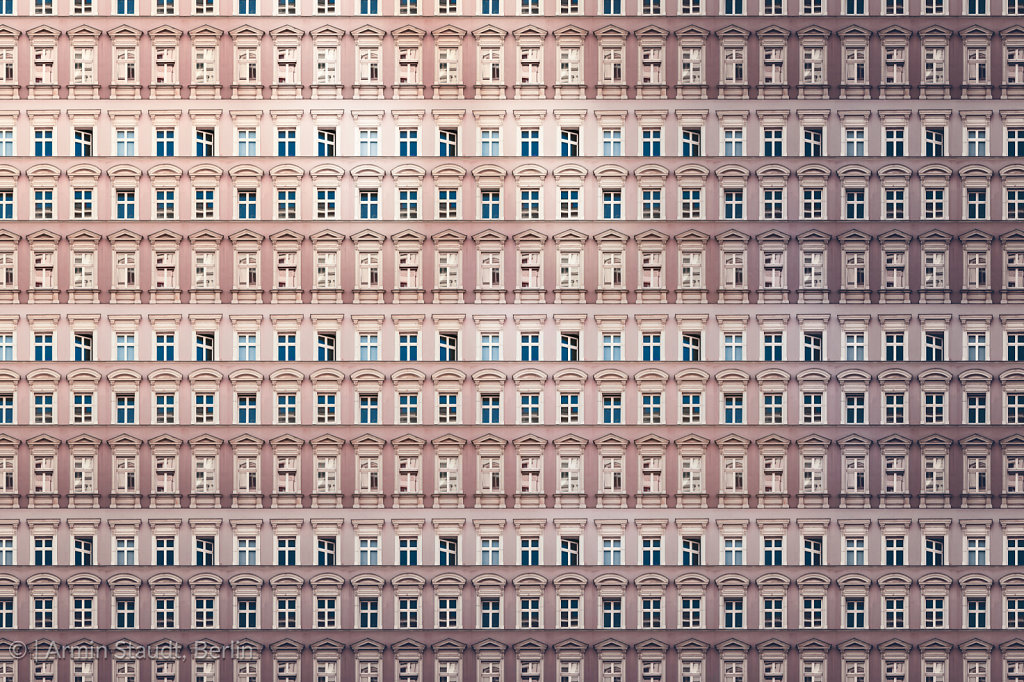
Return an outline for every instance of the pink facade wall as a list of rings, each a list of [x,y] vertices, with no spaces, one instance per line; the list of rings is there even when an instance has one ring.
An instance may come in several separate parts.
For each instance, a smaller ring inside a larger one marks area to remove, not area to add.
[[[533,16],[508,2],[495,17],[468,3],[449,16],[426,4],[409,16],[387,1],[370,17],[346,1],[334,15],[302,1],[291,15],[268,4],[249,17],[225,0],[205,15],[185,3],[163,16],[148,1],[129,17],[103,1],[91,12],[17,0],[0,25],[0,301],[0,681],[351,682],[935,682],[1024,681],[1024,521],[1024,372],[1024,231],[1024,169],[1008,157],[1024,155],[1024,33],[1009,7],[868,4],[863,17],[837,2],[727,15],[725,7],[583,2],[578,14],[544,2]],[[523,158],[521,134],[537,130],[538,155]],[[400,155],[402,133],[418,133],[416,157]],[[280,133],[294,131],[295,154],[277,154]],[[498,78],[486,80],[486,50],[499,52]],[[212,156],[196,157],[196,135],[210,132]],[[457,155],[441,157],[444,132],[458,134]],[[500,154],[484,155],[484,130],[500,136]],[[566,157],[560,140],[578,133],[580,156]],[[320,155],[319,133],[335,135],[335,155]],[[76,154],[76,134],[92,135],[92,155]],[[499,214],[490,220],[482,194],[498,192]],[[402,337],[417,336],[415,359],[402,358]],[[241,155],[241,130],[255,138],[254,155]],[[454,191],[456,208],[446,214],[439,193]],[[454,359],[441,355],[446,338],[457,340]],[[252,220],[240,197],[256,192]],[[765,152],[779,130],[782,155]],[[766,49],[783,59],[776,79]],[[176,154],[159,153],[171,134]],[[208,337],[213,357],[196,355]]]

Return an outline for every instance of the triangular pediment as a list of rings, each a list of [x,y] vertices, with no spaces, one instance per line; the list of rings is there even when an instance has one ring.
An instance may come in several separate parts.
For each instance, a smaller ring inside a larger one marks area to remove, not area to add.
[[[102,31],[94,27],[86,25],[75,27],[67,30],[67,34],[70,38],[87,37],[91,37],[96,38],[102,34]]]
[[[657,652],[665,652],[669,646],[664,641],[654,638],[649,638],[634,645],[638,652],[650,651]]]
[[[902,434],[891,434],[878,439],[878,443],[881,445],[900,445],[909,447],[914,442],[910,439]]]
[[[957,236],[957,238],[961,243],[976,242],[983,242],[987,244],[991,243],[994,236],[984,231],[976,228],[975,229],[971,229]]]
[[[858,650],[866,652],[872,648],[870,644],[857,638],[851,638],[840,643],[836,646],[842,651]]]
[[[974,446],[991,447],[993,440],[983,435],[976,433],[964,437],[958,440],[958,444],[962,447],[969,446]]]
[[[788,243],[790,239],[790,235],[778,229],[773,228],[756,236],[757,243],[774,242],[781,242],[784,244]]]
[[[507,446],[508,440],[494,434],[489,433],[478,437],[472,440],[473,445],[478,448],[487,445],[501,447]]]
[[[530,650],[540,652],[545,652],[548,645],[534,638],[528,638],[513,645],[513,647],[516,652],[520,652],[526,650]]]
[[[898,37],[908,38],[912,35],[912,31],[905,27],[900,25],[892,25],[878,31],[879,36],[883,38]]]
[[[568,25],[557,29],[552,34],[557,38],[561,38],[565,36],[573,36],[583,38],[587,36],[589,32],[585,29],[574,25]]]
[[[721,39],[731,37],[746,39],[750,36],[750,31],[747,30],[735,25],[731,24],[716,31],[716,35]]]
[[[431,645],[431,648],[434,652],[449,651],[461,652],[465,650],[466,646],[465,644],[451,637],[447,637]]]
[[[432,446],[436,447],[448,445],[462,447],[467,443],[466,439],[454,434],[449,433],[437,437],[431,440]]]
[[[224,440],[211,434],[202,434],[191,438],[188,442],[191,447],[205,445],[218,447],[223,444]]]
[[[759,438],[755,441],[757,445],[762,447],[767,446],[781,446],[783,447],[787,446],[791,443],[790,439],[784,437],[778,434],[769,434]]]
[[[548,238],[547,235],[533,229],[528,229],[513,235],[513,239],[516,243],[527,242],[538,242],[542,243],[546,242]]]
[[[351,441],[352,445],[356,446],[367,445],[371,445],[381,447],[387,442],[375,435],[367,433],[354,437]]]
[[[427,236],[412,229],[404,229],[393,235],[390,238],[393,243],[404,242],[413,242],[422,245]]]
[[[662,232],[652,228],[643,231],[637,234],[633,238],[637,243],[650,242],[655,242],[665,244],[668,239],[668,235]]]
[[[473,241],[477,243],[489,241],[502,243],[508,239],[507,235],[494,229],[489,228],[477,233],[472,236]]]
[[[549,32],[535,25],[528,25],[516,29],[512,31],[513,36],[519,39],[526,37],[534,37],[542,40]]]
[[[67,235],[67,240],[72,243],[77,242],[86,242],[97,243],[103,238],[98,233],[85,229],[79,229]]]
[[[198,232],[189,235],[189,241],[193,243],[206,241],[210,241],[218,243],[223,239],[223,235],[208,229],[203,229]]]
[[[274,652],[286,651],[299,652],[305,648],[305,645],[295,639],[289,638],[285,638],[272,643],[269,646],[270,650]]]
[[[140,439],[128,433],[122,433],[107,440],[108,445],[127,445],[140,446],[144,442]]]
[[[978,38],[982,38],[986,40],[991,39],[993,32],[989,29],[975,24],[958,31],[958,35],[964,39],[973,37]]]
[[[816,638],[812,638],[797,644],[797,649],[802,652],[809,651],[819,651],[824,652],[829,650],[832,648],[832,644],[821,639]]]
[[[126,24],[122,24],[106,32],[111,37],[129,37],[138,38],[142,36],[142,31],[135,27]]]
[[[817,229],[812,229],[797,236],[798,243],[803,244],[809,242],[822,242],[827,243],[831,241],[832,235]]]
[[[445,37],[456,37],[461,40],[467,33],[465,29],[451,24],[448,24],[439,28],[432,30],[431,34],[435,39]]]
[[[286,241],[297,242],[301,242],[305,239],[304,235],[290,229],[285,229],[270,235],[270,240],[275,243]]]
[[[189,35],[193,40],[200,37],[217,38],[219,39],[224,33],[222,30],[207,24],[205,24],[187,31]]]
[[[837,238],[841,243],[852,242],[862,242],[867,243],[871,241],[872,237],[867,233],[861,230],[854,228],[841,233]]]
[[[369,651],[383,652],[385,645],[377,641],[370,638],[366,638],[356,642],[351,645],[352,650],[357,651],[364,651],[371,650]]]
[[[716,650],[720,652],[730,651],[737,652],[742,652],[746,653],[750,649],[750,645],[747,643],[735,638],[729,638],[715,645]]]
[[[311,241],[315,243],[324,242],[341,242],[345,240],[345,235],[339,231],[329,228],[325,228],[310,235]]]
[[[372,37],[380,39],[384,37],[387,33],[382,29],[371,25],[365,24],[352,30],[351,35],[357,38],[368,37]]]
[[[410,445],[420,447],[424,446],[426,442],[425,439],[413,434],[404,434],[391,440],[392,445],[403,445],[408,446]]]
[[[711,236],[693,228],[689,228],[677,233],[674,238],[677,243],[688,242],[699,242],[705,245]]]
[[[715,440],[716,445],[720,447],[727,446],[739,446],[746,447],[750,445],[750,440],[737,434],[728,434]]]
[[[828,438],[819,434],[810,434],[797,439],[796,443],[800,446],[804,447],[809,446],[821,446],[826,447],[830,445],[832,441]]]
[[[788,652],[790,648],[789,644],[777,638],[771,638],[756,645],[757,651],[762,653],[766,651],[781,652]]]
[[[436,244],[444,242],[452,243],[453,242],[460,244],[464,243],[466,239],[466,235],[449,228],[447,228],[431,236],[431,240]]]
[[[691,24],[676,30],[673,34],[678,38],[688,37],[704,40],[709,36],[709,31],[699,26]]]
[[[567,242],[584,242],[588,240],[588,235],[576,229],[570,228],[554,235],[553,238],[556,243]]]
[[[669,32],[666,28],[652,24],[650,24],[634,31],[634,35],[639,38],[644,37],[658,37],[663,39],[667,37]]]
[[[979,651],[990,652],[994,646],[991,643],[982,639],[975,637],[959,644],[958,647],[962,652],[971,651]]]
[[[493,638],[486,638],[473,644],[472,647],[476,652],[505,652],[507,645]]]
[[[269,31],[269,35],[274,39],[285,37],[301,38],[305,32],[297,27],[289,25],[286,25],[274,28]]]
[[[426,33],[425,29],[409,24],[404,25],[391,31],[393,38],[408,37],[413,37],[418,39],[422,39]]]
[[[614,651],[625,652],[628,648],[627,644],[619,640],[612,638],[608,638],[599,642],[594,645],[595,650],[603,652],[606,651]]]
[[[377,242],[378,244],[383,243],[385,236],[382,234],[369,229],[364,229],[357,232],[350,237],[353,242]]]
[[[160,242],[170,242],[176,244],[180,244],[184,236],[168,229],[161,229],[147,236],[147,240],[152,244]]]
[[[405,638],[390,645],[395,652],[404,651],[406,652],[411,651],[422,653],[426,648],[423,643],[411,638]]]
[[[576,638],[568,638],[553,645],[555,651],[561,652],[568,651],[583,652],[590,648],[588,644]]]
[[[756,34],[760,39],[769,38],[777,38],[784,39],[789,37],[790,31],[777,25],[770,25],[757,30]]]
[[[896,229],[892,229],[883,233],[878,236],[878,241],[882,243],[889,242],[902,242],[907,243],[912,239],[912,235],[902,230]]]
[[[801,38],[817,37],[823,39],[827,38],[831,35],[832,31],[823,27],[816,25],[812,25],[800,29],[796,31],[796,35]]]
[[[319,653],[320,652],[341,652],[345,647],[344,643],[338,641],[330,638],[325,638],[309,644],[311,651]]]
[[[901,651],[908,652],[913,648],[912,645],[898,638],[893,638],[879,644],[877,648],[881,651]]]
[[[750,240],[750,236],[734,228],[730,228],[716,235],[715,238],[719,243],[732,241],[733,242],[739,241],[740,242],[746,243]]]
[[[107,236],[108,241],[111,242],[125,241],[137,244],[141,242],[142,236],[139,234],[127,229],[120,229],[115,232]]]
[[[599,243],[604,242],[616,242],[624,244],[629,240],[629,235],[613,228],[609,228],[600,232],[594,236],[594,240]]]
[[[182,35],[182,31],[175,27],[165,24],[149,30],[148,33],[151,39],[164,37],[167,38],[178,39]]]
[[[696,651],[705,652],[710,647],[707,643],[701,640],[694,638],[689,638],[676,644],[675,648],[677,652],[690,651]]]
[[[328,37],[333,37],[339,39],[343,37],[345,33],[345,30],[333,25],[323,25],[310,30],[310,34],[313,38]]]
[[[624,38],[628,37],[629,32],[623,28],[614,24],[610,24],[595,30],[594,35],[600,38],[609,37],[615,37]]]

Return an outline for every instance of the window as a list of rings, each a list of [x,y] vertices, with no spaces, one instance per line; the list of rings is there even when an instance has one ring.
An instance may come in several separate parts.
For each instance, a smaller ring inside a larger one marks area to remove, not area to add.
[[[743,140],[744,132],[742,128],[735,128],[733,129],[727,129],[723,130],[723,156],[743,156]],[[766,132],[766,150],[768,145],[767,130]]]
[[[930,157],[936,157],[945,156],[945,128],[930,127],[925,129],[925,156]]]
[[[602,394],[601,398],[602,404],[602,424],[622,424],[622,398],[621,394]]]
[[[846,128],[845,133],[845,156],[865,156],[865,129],[861,127],[855,128]]]
[[[115,156],[136,156],[136,137],[134,129],[117,129],[115,132]]]
[[[987,598],[981,597],[968,597],[966,600],[966,627],[983,629],[987,627],[988,617],[988,602]],[[980,681],[988,678],[980,677],[973,677],[969,675],[968,679],[972,681],[976,680]],[[968,665],[970,670],[970,662]]]
[[[906,620],[905,599],[898,597],[888,597],[884,599],[884,627],[887,629],[896,629],[906,627]],[[886,663],[887,671],[892,670],[893,662]],[[887,680],[894,678],[887,676]],[[895,679],[902,679],[902,675],[900,677]]]
[[[622,156],[622,130],[618,128],[613,129],[602,129],[602,156]]]
[[[803,156],[808,157],[819,157],[823,156],[823,143],[824,133],[822,128],[818,127],[809,127],[803,129]],[[820,67],[820,62],[816,62],[819,69]]]
[[[195,132],[195,156],[200,157],[211,157],[215,155],[214,149],[215,137],[215,133],[214,129],[198,128]]]
[[[821,566],[823,563],[823,539],[819,536],[810,536],[803,539],[803,566]]]
[[[94,140],[92,128],[74,128],[73,135],[74,157],[90,157],[94,155],[94,148],[93,144]]]
[[[743,190],[725,190],[723,193],[723,218],[729,220],[742,220],[744,216],[743,212],[744,206],[744,194]]]
[[[885,146],[885,156],[894,157],[905,155],[905,129],[901,127],[886,127],[884,132]]]
[[[641,155],[645,157],[656,157],[661,156],[662,144],[662,132],[660,128],[643,128],[641,132]]]
[[[925,332],[925,360],[931,362],[940,362],[944,361],[945,352],[945,332]]]
[[[293,128],[279,128],[277,131],[277,156],[282,157],[291,157],[296,155],[296,151],[297,141],[296,142],[297,131]]]
[[[622,628],[622,600],[619,598],[606,597],[601,599],[601,627],[606,628]]]
[[[866,627],[865,610],[865,600],[861,597],[849,597],[845,599],[844,604],[846,614],[845,623],[845,628],[862,628]]]
[[[731,333],[723,335],[723,360],[728,361],[742,361],[744,358],[744,337],[742,333],[736,334]]]
[[[884,49],[884,78],[883,83],[889,85],[902,85],[907,83],[906,66],[906,48],[901,46],[886,46]],[[885,154],[888,156],[901,156],[904,154]],[[902,5],[901,0],[886,0],[893,2],[898,2]]]
[[[533,128],[527,128],[520,131],[520,155],[526,157],[532,157],[539,156],[540,148],[540,133],[539,129]]]
[[[439,538],[438,553],[438,565],[443,566],[458,566],[458,548],[459,542],[458,538],[452,537],[444,537]]]
[[[987,129],[983,128],[967,128],[967,156],[987,156]]]
[[[924,566],[941,566],[945,565],[944,556],[945,558],[945,538],[940,536],[926,536],[924,550]]]

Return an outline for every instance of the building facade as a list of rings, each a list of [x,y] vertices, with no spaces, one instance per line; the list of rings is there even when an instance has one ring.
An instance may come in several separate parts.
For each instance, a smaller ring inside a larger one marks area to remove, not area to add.
[[[1024,2],[1017,0],[0,0],[0,682],[1024,682],[1024,306],[1024,163],[1024,83]]]

